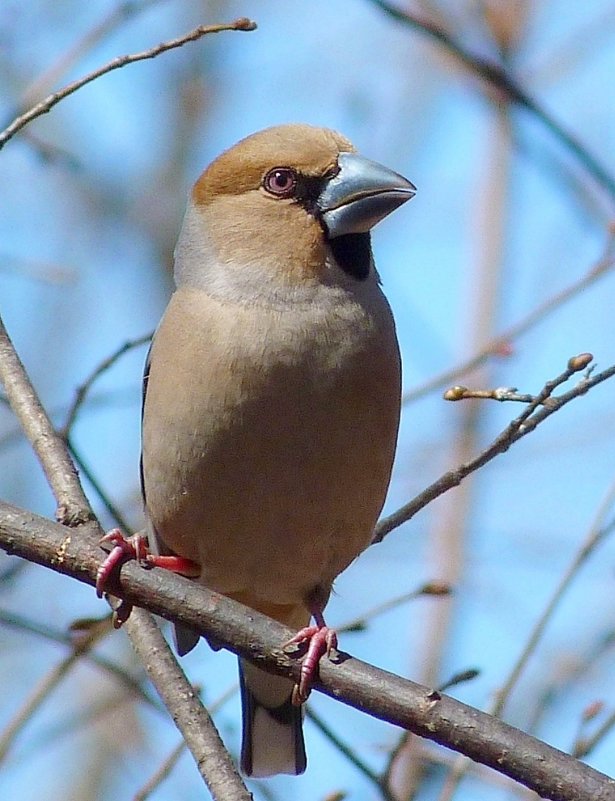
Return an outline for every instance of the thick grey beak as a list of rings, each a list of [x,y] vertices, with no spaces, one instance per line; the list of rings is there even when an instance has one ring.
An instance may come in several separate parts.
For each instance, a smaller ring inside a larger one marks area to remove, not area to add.
[[[344,152],[338,156],[339,173],[329,181],[319,196],[318,204],[331,238],[351,234],[365,233],[391,212],[414,196],[416,192],[414,185],[405,178],[380,164],[353,153]]]

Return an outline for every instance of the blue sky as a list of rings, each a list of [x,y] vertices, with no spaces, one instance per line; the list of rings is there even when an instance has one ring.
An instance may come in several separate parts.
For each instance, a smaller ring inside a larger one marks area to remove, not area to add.
[[[60,425],[77,387],[116,347],[155,328],[171,291],[170,259],[190,185],[211,158],[249,132],[284,121],[302,121],[340,129],[367,155],[405,174],[419,188],[415,199],[380,225],[373,238],[377,264],[397,322],[408,392],[473,354],[484,342],[584,275],[603,254],[614,205],[556,139],[526,111],[499,111],[485,87],[423,37],[391,21],[367,0],[210,3],[154,1],[81,53],[47,92],[121,54],[141,50],[204,23],[250,15],[260,25],[256,33],[222,33],[161,57],[117,71],[84,88],[28,128],[0,153],[0,311],[46,406]],[[343,647],[361,658],[420,681],[476,666],[482,674],[451,692],[464,701],[485,708],[505,678],[562,574],[573,558],[615,476],[613,386],[607,382],[562,411],[472,479],[360,557],[339,580],[328,613],[332,624],[342,623],[428,580],[456,576],[453,600],[423,598],[374,619],[365,633],[344,635]],[[131,797],[178,738],[162,715],[127,704],[122,712],[79,725],[79,712],[110,692],[111,684],[92,668],[82,665],[17,739],[0,778],[3,797],[27,797],[32,780],[44,778],[45,799],[79,797],[80,773],[100,771],[99,798]],[[612,632],[614,544],[608,539],[579,575],[548,627],[505,711],[508,721],[525,728],[534,724],[537,734],[563,749],[571,748],[584,706],[599,698],[612,710],[613,645],[599,646]],[[509,67],[529,92],[615,174],[615,123],[608,91],[615,66],[612,38],[615,17],[609,2],[532,2]],[[601,369],[615,362],[615,276],[607,274],[511,344],[512,356],[493,360],[463,383],[536,392],[578,352],[591,351]],[[465,453],[479,451],[519,412],[512,404],[473,401],[453,406],[437,392],[405,406],[396,465],[385,513],[409,499]],[[73,431],[75,443],[100,482],[135,527],[141,526],[138,473],[141,349],[125,357],[99,380]],[[9,122],[29,86],[113,9],[116,4],[7,0],[0,11],[0,112]],[[31,566],[4,590],[1,605],[63,629],[75,617],[105,614],[93,591]],[[378,798],[375,789],[307,722],[309,769],[304,777],[273,779],[267,786],[276,798],[315,799],[342,788],[353,798]],[[8,410],[0,406],[0,496],[15,504],[52,516],[52,497]],[[63,652],[33,636],[1,627],[0,672],[12,677],[12,697],[0,709],[0,729]],[[369,764],[381,769],[399,732],[315,694],[311,703]],[[474,53],[496,58],[496,45],[477,3],[438,3],[442,20]],[[234,659],[203,644],[183,662],[210,702],[234,681]],[[155,798],[201,798],[203,790],[188,757]],[[492,780],[472,775],[458,789],[458,801],[509,798],[511,792]],[[222,734],[236,753],[240,734],[237,697],[217,714]],[[592,752],[591,764],[613,774],[613,734]],[[437,760],[417,798],[437,798],[445,772]],[[131,650],[120,632],[101,646],[106,653],[130,665]],[[131,756],[120,756],[121,771],[111,769],[117,738],[129,729]],[[113,522],[86,483],[105,526]],[[42,159],[40,141],[57,148],[51,160]],[[272,797],[254,782],[255,798]],[[471,421],[467,404],[481,404]]]

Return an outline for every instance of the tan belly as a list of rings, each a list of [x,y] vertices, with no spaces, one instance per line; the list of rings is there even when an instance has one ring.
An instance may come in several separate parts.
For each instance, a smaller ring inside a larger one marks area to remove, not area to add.
[[[309,355],[276,359],[266,370],[253,352],[228,358],[218,329],[219,346],[202,338],[203,353],[194,351],[194,344],[173,354],[155,351],[144,415],[143,442],[144,478],[148,513],[159,536],[174,551],[202,564],[202,583],[222,593],[253,600],[252,605],[297,604],[317,585],[327,586],[367,545],[387,492],[396,439],[399,410],[399,368],[396,343],[375,338],[325,366]],[[168,391],[169,382],[162,379],[183,358],[188,366],[207,359],[206,376],[200,370],[196,391],[182,395]]]

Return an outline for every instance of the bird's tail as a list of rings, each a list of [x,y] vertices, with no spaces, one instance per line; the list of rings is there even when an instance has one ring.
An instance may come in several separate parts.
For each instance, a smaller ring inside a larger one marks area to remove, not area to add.
[[[282,773],[295,775],[303,773],[306,768],[306,756],[302,729],[303,715],[302,707],[292,704],[293,681],[287,678],[271,675],[243,660],[239,660],[239,667],[242,707],[243,732],[241,756],[241,769],[247,776],[264,777]]]

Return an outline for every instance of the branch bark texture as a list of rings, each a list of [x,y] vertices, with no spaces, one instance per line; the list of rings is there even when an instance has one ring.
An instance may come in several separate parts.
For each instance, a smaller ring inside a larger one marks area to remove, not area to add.
[[[510,777],[552,801],[611,801],[615,796],[615,781],[568,755],[497,719],[438,692],[374,667],[342,653],[337,664],[322,662],[317,689],[353,707],[459,752]],[[180,577],[158,569],[146,570],[131,562],[123,566],[119,581],[109,588],[113,594],[159,615],[197,629],[234,652],[273,672],[299,678],[300,663],[283,651],[281,644],[289,637],[289,630],[252,610]],[[87,535],[87,526],[71,529],[4,503],[0,503],[0,548],[94,586],[101,552],[93,537]]]

